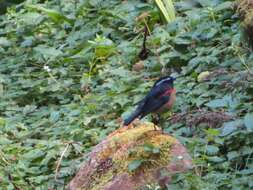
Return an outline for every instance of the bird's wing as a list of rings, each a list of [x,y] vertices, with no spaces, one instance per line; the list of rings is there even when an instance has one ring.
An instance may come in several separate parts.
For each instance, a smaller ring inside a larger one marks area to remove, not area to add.
[[[167,96],[162,96],[158,98],[154,99],[150,99],[146,100],[145,104],[142,107],[142,112],[140,117],[142,118],[143,117],[152,112],[154,112],[158,110],[169,101],[170,97],[171,96],[165,95]]]
[[[141,100],[139,102],[135,103],[135,105],[142,106],[145,104],[148,99],[154,99],[158,98],[163,94],[165,93],[167,89],[166,85],[161,85],[157,86],[153,86],[149,93]]]
[[[158,98],[165,93],[168,89],[168,88],[167,84],[162,84],[158,86],[154,86],[150,91],[147,96],[147,99],[152,98]]]

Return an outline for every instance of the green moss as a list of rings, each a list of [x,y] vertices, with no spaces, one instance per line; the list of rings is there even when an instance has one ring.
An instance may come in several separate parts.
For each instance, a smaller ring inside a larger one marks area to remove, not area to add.
[[[162,166],[166,166],[170,161],[171,156],[169,151],[171,146],[175,141],[175,139],[167,135],[163,134],[159,131],[154,131],[154,125],[149,123],[142,124],[143,125],[130,129],[123,129],[123,131],[120,131],[109,137],[108,142],[108,146],[99,155],[101,159],[111,159],[112,161],[111,167],[104,170],[103,171],[99,170],[93,174],[91,183],[88,189],[92,190],[96,190],[100,189],[111,180],[113,176],[128,172],[131,175],[137,175],[141,173],[147,178],[151,178],[151,171]],[[142,165],[135,170],[131,172],[128,169],[128,165],[135,160],[143,160]],[[148,149],[144,147],[147,145],[153,149]]]

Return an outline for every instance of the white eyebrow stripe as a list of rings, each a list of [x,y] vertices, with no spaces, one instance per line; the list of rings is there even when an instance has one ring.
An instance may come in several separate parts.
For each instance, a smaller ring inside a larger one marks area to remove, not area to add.
[[[170,80],[170,78],[165,78],[167,79],[164,79],[158,82],[155,86],[156,86],[166,81]]]

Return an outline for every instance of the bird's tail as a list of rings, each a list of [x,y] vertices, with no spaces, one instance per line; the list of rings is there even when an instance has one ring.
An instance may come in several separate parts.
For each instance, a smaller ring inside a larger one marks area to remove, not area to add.
[[[127,126],[128,125],[141,114],[141,110],[139,109],[138,109],[133,113],[128,117],[128,118],[124,120],[124,124],[122,125]]]

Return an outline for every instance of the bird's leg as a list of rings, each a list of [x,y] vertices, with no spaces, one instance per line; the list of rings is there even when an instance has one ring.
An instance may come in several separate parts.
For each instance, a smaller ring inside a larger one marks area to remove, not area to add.
[[[152,121],[153,124],[154,122],[154,130],[156,131],[160,129],[156,126],[160,123],[159,122],[160,118],[158,114],[153,114],[151,115]]]
[[[165,134],[164,128],[161,128],[161,133],[164,134]]]
[[[153,122],[156,126],[158,124],[160,119],[158,115],[159,114],[154,113],[152,115],[151,113],[151,118],[152,124]]]
[[[157,131],[161,129],[154,124],[154,131]]]

